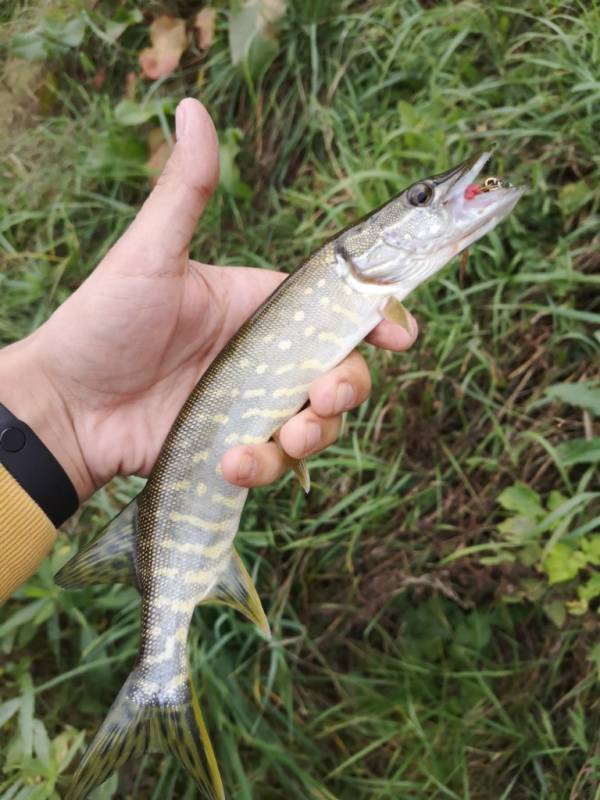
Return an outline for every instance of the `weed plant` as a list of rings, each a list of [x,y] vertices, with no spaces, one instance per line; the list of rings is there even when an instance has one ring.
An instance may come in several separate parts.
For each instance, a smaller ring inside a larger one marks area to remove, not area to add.
[[[366,348],[375,384],[370,400],[348,418],[342,439],[312,463],[313,489],[307,498],[291,477],[250,495],[237,541],[271,618],[273,643],[265,643],[242,618],[218,607],[196,613],[191,636],[193,670],[230,797],[240,800],[570,800],[600,799],[599,619],[600,307],[599,244],[600,8],[596,2],[544,0],[473,2],[289,0],[275,32],[255,58],[232,64],[229,6],[216,2],[216,39],[205,52],[193,43],[194,2],[8,2],[1,3],[0,157],[0,338],[5,344],[31,332],[75,289],[131,221],[148,190],[148,138],[155,128],[169,141],[175,104],[187,94],[206,103],[221,135],[222,183],[199,227],[191,253],[202,261],[291,270],[329,236],[417,180],[496,142],[494,171],[530,188],[511,217],[472,249],[467,264],[450,268],[407,300],[421,324],[419,341],[409,354],[391,355]],[[43,800],[63,797],[69,774],[130,670],[138,642],[138,599],[133,589],[119,586],[66,593],[54,586],[52,574],[140,488],[141,480],[117,480],[94,496],[61,531],[52,555],[0,613],[0,797],[4,800]],[[93,795],[97,798],[193,799],[196,791],[173,760],[156,753],[126,767]],[[154,82],[139,77],[138,53],[147,45],[151,16],[165,11],[186,18],[191,42],[174,74]]]

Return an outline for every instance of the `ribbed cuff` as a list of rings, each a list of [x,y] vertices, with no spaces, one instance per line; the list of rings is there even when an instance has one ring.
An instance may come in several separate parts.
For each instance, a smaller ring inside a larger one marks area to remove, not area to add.
[[[51,549],[56,537],[56,529],[48,517],[1,464],[0,467],[0,604],[4,602],[16,588],[35,572],[39,564]]]

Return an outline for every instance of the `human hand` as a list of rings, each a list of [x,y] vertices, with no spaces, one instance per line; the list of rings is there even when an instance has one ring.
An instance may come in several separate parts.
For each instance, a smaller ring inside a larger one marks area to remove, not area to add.
[[[284,277],[281,273],[258,269],[219,267],[191,260],[188,251],[194,229],[218,181],[218,141],[212,121],[201,103],[187,98],[176,109],[177,143],[164,172],[131,226],[77,291],[34,334],[0,353],[0,399],[37,433],[66,469],[82,501],[115,475],[148,475],[178,412],[198,380],[227,341]],[[280,433],[281,447],[294,458],[303,458],[331,444],[338,436],[342,412],[361,404],[371,388],[366,361],[355,351],[335,369],[315,381],[310,390],[310,405],[285,424]],[[277,478],[288,468],[286,458],[274,443],[234,448],[222,457],[222,474],[227,480],[245,486],[263,485]],[[409,332],[384,320],[369,338],[372,343],[395,350],[406,350],[416,337],[417,325],[411,317]]]

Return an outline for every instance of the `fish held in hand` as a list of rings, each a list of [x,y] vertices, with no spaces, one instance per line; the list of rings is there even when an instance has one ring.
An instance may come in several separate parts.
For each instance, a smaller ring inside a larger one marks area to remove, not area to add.
[[[384,317],[400,323],[406,319],[401,300],[509,214],[524,191],[496,178],[475,183],[490,154],[485,152],[444,173],[416,183],[377,210],[326,243],[282,283],[240,329],[201,378],[175,420],[143,491],[96,539],[57,574],[57,583],[72,589],[96,582],[132,582],[141,593],[141,644],[134,668],[77,769],[66,800],[82,799],[128,759],[151,749],[172,753],[197,783],[204,797],[216,800],[226,797],[217,764],[189,674],[187,640],[194,607],[203,603],[225,603],[244,613],[268,637],[269,626],[253,582],[233,546],[248,490],[225,482],[218,467],[225,451],[234,445],[267,442],[307,401],[310,382],[342,361]],[[306,490],[310,483],[304,462],[291,463]]]

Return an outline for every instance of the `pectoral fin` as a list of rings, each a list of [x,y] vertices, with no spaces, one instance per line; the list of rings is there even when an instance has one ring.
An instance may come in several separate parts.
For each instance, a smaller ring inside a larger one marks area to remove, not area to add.
[[[253,582],[242,561],[236,551],[232,549],[231,553],[222,570],[219,579],[207,597],[203,599],[202,603],[223,603],[239,611],[253,622],[267,638],[271,638],[270,626]]]
[[[409,321],[408,311],[401,302],[390,296],[384,308],[383,313],[384,318],[393,323],[399,325],[409,333],[411,332]]]
[[[135,530],[137,514],[137,500],[133,500],[123,509],[93,541],[67,562],[55,576],[55,582],[63,588],[76,589],[99,583],[133,583],[137,588],[137,563],[135,545]]]

